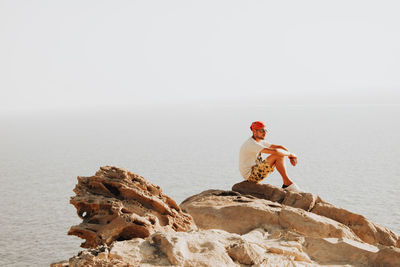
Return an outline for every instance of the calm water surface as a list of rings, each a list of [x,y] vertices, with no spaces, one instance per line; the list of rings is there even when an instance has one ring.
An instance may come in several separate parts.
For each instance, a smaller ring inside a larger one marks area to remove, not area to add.
[[[398,205],[400,188],[400,145],[399,106],[362,106],[358,107],[253,107],[202,107],[113,111],[57,112],[1,116],[0,148],[1,213],[0,222],[0,266],[47,266],[52,262],[67,259],[79,252],[81,239],[66,234],[70,226],[81,223],[69,201],[78,176],[92,176],[101,165],[112,165],[122,167],[143,176],[153,183],[160,185],[164,192],[179,202],[192,195],[208,189],[230,189],[233,184],[242,180],[237,169],[239,146],[250,136],[249,123],[255,120],[265,120],[270,130],[267,138],[271,143],[284,145],[299,155],[299,165],[289,168],[289,174],[303,189],[317,194],[336,205],[364,215],[372,220],[400,234],[400,209]],[[279,174],[275,173],[263,182],[281,186],[281,180]]]

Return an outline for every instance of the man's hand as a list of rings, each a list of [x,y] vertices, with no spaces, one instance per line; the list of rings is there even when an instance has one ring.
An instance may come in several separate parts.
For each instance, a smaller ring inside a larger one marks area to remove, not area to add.
[[[293,154],[292,154],[288,157],[290,161],[290,163],[294,166],[298,165],[297,164],[297,156]]]

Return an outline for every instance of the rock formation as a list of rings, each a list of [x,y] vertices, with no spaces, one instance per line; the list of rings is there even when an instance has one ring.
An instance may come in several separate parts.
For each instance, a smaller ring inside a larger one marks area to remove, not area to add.
[[[283,239],[268,240],[268,233],[261,229],[255,229],[244,235],[233,234],[220,230],[202,230],[191,232],[167,233],[156,233],[145,239],[138,238],[126,241],[116,242],[107,250],[102,252],[94,250],[85,251],[74,257],[69,260],[70,266],[191,266],[292,266],[299,263],[309,266],[319,266],[309,259],[307,254],[300,249],[292,246],[290,242]]]
[[[294,193],[269,185],[244,182],[234,185],[232,191],[208,190],[188,198],[178,207],[174,201],[162,193],[160,188],[148,182],[142,177],[114,167],[102,167],[93,177],[78,177],[78,184],[75,189],[76,196],[71,198],[71,203],[78,209],[78,214],[83,220],[82,224],[72,227],[69,233],[74,234],[86,239],[83,247],[94,247],[81,252],[67,262],[53,263],[53,267],[80,266],[258,266],[324,266],[328,265],[341,266],[400,266],[399,236],[387,229],[371,222],[361,215],[355,214],[323,201],[320,197],[309,193]]]
[[[85,248],[93,248],[104,244],[108,245],[115,241],[127,240],[138,237],[145,238],[158,231],[185,231],[197,228],[196,227],[190,215],[183,213],[175,201],[163,193],[160,187],[152,184],[140,176],[119,168],[106,166],[99,169],[93,177],[78,177],[78,183],[74,190],[76,196],[72,197],[70,201],[76,208],[79,217],[83,219],[83,222],[77,226],[72,226],[68,233],[70,235],[76,235],[86,240],[81,246]]]
[[[374,245],[380,245],[400,247],[400,240],[398,236],[388,229],[372,222],[368,220],[363,216],[335,206],[321,199],[320,197],[310,193],[296,193],[283,190],[268,184],[260,184],[245,181],[235,184],[231,189],[242,194],[251,195],[263,199],[269,200],[289,206],[302,209],[334,220],[348,227],[364,242]]]
[[[257,257],[266,257],[267,263],[269,257],[268,253],[281,254],[282,265],[291,260],[293,264],[300,266],[325,265],[384,266],[400,266],[400,248],[381,244],[389,240],[394,244],[398,243],[399,238],[396,234],[385,228],[367,221],[372,229],[382,229],[375,233],[375,240],[367,240],[376,245],[367,244],[359,235],[360,231],[352,231],[353,225],[348,226],[330,218],[306,211],[302,208],[309,206],[311,201],[315,198],[318,205],[319,198],[306,193],[293,193],[268,185],[273,197],[277,197],[279,201],[275,202],[262,198],[258,198],[249,194],[245,195],[235,191],[208,190],[187,199],[180,205],[182,210],[191,214],[200,229],[217,229],[244,236],[256,229],[262,229],[265,233],[264,237],[252,240],[267,250]],[[278,203],[280,202],[290,203],[298,208]],[[366,231],[362,231],[361,235],[364,239]],[[237,185],[233,188],[238,189]]]

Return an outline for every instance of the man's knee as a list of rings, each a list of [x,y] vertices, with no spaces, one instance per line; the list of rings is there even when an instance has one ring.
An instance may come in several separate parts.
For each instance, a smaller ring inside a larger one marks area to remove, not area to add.
[[[271,166],[276,164],[276,162],[282,162],[284,160],[284,156],[276,155],[271,155],[266,158],[267,163]]]
[[[278,157],[277,155],[277,160],[283,161],[285,158],[285,156],[283,156],[279,155]]]

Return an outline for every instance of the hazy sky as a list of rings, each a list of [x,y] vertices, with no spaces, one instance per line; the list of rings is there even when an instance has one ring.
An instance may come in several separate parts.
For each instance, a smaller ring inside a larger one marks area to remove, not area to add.
[[[70,1],[36,1],[0,0],[0,110],[52,108],[67,108],[122,105],[131,106],[182,103],[188,102],[207,103],[216,101],[237,103],[254,101],[258,103],[315,103],[321,99],[338,103],[400,103],[400,1],[338,1],[299,1],[217,1],[165,1]]]

